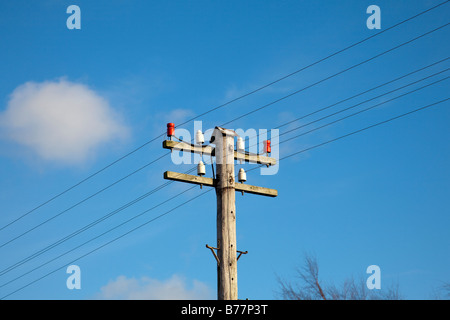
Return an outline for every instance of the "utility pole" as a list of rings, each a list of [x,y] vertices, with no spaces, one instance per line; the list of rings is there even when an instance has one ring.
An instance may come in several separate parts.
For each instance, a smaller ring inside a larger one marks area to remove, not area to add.
[[[274,158],[242,152],[235,151],[234,138],[238,136],[233,130],[215,127],[211,141],[216,147],[206,146],[198,146],[183,142],[176,142],[168,139],[163,142],[163,148],[210,155],[216,157],[216,178],[209,178],[167,171],[163,173],[165,179],[214,187],[216,192],[217,204],[217,248],[206,245],[212,252],[217,262],[218,300],[238,300],[237,273],[237,261],[241,255],[248,253],[237,250],[236,239],[236,220],[235,191],[274,197],[278,195],[277,190],[244,184],[235,182],[235,172],[234,163],[236,159],[273,166],[276,162]]]

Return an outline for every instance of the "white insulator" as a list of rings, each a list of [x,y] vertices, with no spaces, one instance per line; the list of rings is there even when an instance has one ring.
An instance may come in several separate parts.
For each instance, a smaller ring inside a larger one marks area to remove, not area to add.
[[[243,168],[240,168],[238,175],[238,181],[241,182],[241,183],[246,181],[247,180],[246,177],[246,173]]]
[[[245,145],[242,137],[238,137],[237,140],[237,151],[240,152],[244,152],[245,148]]]
[[[197,168],[197,174],[200,176],[205,175],[205,166],[203,162],[204,161],[199,161]]]
[[[199,144],[200,145],[204,143],[204,136],[202,132],[200,131],[202,130],[197,130],[195,138],[196,144]]]

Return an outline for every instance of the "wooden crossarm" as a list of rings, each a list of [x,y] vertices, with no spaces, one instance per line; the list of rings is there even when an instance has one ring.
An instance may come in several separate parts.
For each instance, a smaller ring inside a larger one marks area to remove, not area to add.
[[[163,148],[167,149],[180,150],[188,152],[214,156],[214,148],[210,146],[202,146],[192,145],[188,143],[179,141],[165,140],[163,143]],[[261,155],[244,153],[238,152],[235,149],[234,154],[234,160],[241,160],[247,162],[269,165],[276,165],[276,159],[274,158]]]
[[[205,186],[216,187],[216,181],[211,178],[174,172],[170,171],[166,171],[164,174],[164,179],[183,182]],[[272,197],[277,197],[278,193],[276,189],[271,189],[263,187],[256,186],[240,183],[235,183],[235,189],[236,191],[265,196]]]

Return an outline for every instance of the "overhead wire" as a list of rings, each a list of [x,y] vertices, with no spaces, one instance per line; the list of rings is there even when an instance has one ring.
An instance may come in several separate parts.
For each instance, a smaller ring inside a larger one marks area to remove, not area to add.
[[[336,123],[349,118],[370,110],[410,94],[431,86],[449,79],[450,77],[448,76],[438,80],[407,92],[379,103],[358,111],[350,114],[341,118],[335,120],[326,124],[294,136],[287,138],[278,144],[284,143],[304,135],[318,130]],[[347,108],[340,111],[313,121],[307,124],[300,126],[294,129],[297,130],[306,126],[322,120],[329,117],[349,109],[351,108]],[[293,129],[288,132],[294,131]]]
[[[449,24],[446,24],[431,31],[407,42],[400,45],[401,46],[407,43],[409,43],[419,38],[423,37],[423,36],[447,26]],[[118,181],[117,181],[111,185],[106,188],[101,190],[100,192],[101,192],[113,185],[121,181],[122,181],[122,179]],[[250,114],[254,112],[259,111],[259,109],[255,111],[253,111],[250,113],[248,113],[238,118],[239,119]],[[82,201],[83,202],[88,199],[97,194],[99,193],[97,193],[93,195]],[[387,51],[388,52],[393,50],[399,47],[399,46],[396,47],[391,49]],[[144,167],[143,167],[132,173],[132,174],[143,169]],[[238,119],[234,119],[228,122],[227,123],[233,122],[234,121]],[[129,154],[133,153],[139,149],[137,149],[130,153]],[[161,135],[156,138],[159,138],[163,136],[164,135]],[[387,52],[383,52],[385,53],[379,54],[382,55],[386,53]],[[0,230],[4,229],[6,226],[0,229]],[[50,201],[54,200],[54,198],[52,198]],[[72,186],[74,187],[78,185],[79,184]],[[161,157],[156,160],[158,160],[163,157]],[[48,202],[45,203],[41,205],[44,205]],[[371,61],[374,57],[370,59]],[[328,79],[328,78],[324,80],[322,81],[324,81]],[[111,165],[115,163],[114,161]],[[145,167],[149,165],[148,163]],[[445,101],[448,100],[447,98]],[[101,172],[100,170],[98,173]],[[70,189],[66,190],[69,191]],[[14,223],[15,221],[11,222]],[[344,72],[348,70],[343,71]],[[123,180],[125,178],[124,176]],[[8,223],[7,227],[9,225]],[[331,76],[332,77],[335,75]],[[119,161],[121,160],[116,160]],[[106,166],[105,169],[107,168]],[[85,181],[84,179],[83,182]],[[365,63],[364,61],[363,63]],[[351,68],[353,68],[352,66]],[[438,103],[440,103],[439,101]],[[272,102],[271,104],[273,104]],[[265,105],[264,107],[266,107]],[[148,143],[150,143],[149,141]],[[123,159],[122,157],[121,159]],[[127,175],[126,177],[128,177]],[[86,179],[88,179],[87,177]]]
[[[351,132],[340,136],[312,146],[303,149],[292,153],[282,157],[277,160],[281,161],[302,153],[309,151],[314,149],[331,143],[351,136],[373,128],[393,121],[410,115],[418,112],[435,106],[450,100],[450,96],[446,98],[412,110],[393,117],[387,119],[368,126]],[[246,171],[249,172],[258,169],[266,165],[259,165]]]
[[[0,247],[1,248],[20,238],[41,226],[47,223],[69,211],[83,203],[105,191],[135,174],[146,168],[160,159],[168,155],[165,154],[151,161],[130,173],[117,180],[103,188],[88,196],[79,201],[67,208],[52,216],[30,228],[9,240],[1,244]]]
[[[403,24],[419,17],[448,3],[450,0],[446,0],[416,14],[380,31],[372,35],[354,43],[322,58],[282,77],[257,88],[249,92],[220,105],[210,109],[176,125],[180,127],[196,119],[223,107],[249,96],[286,79],[292,76],[312,67],[335,56],[365,42],[397,27]],[[0,227],[0,231],[1,231],[15,223],[40,208],[44,206],[91,179],[126,158],[140,150],[151,143],[165,136],[165,132],[147,141],[141,145],[122,156],[105,166],[78,182],[62,191],[19,216],[8,223]]]
[[[112,243],[139,229],[160,218],[193,201],[198,198],[211,191],[212,189],[207,190],[187,200],[167,211],[151,219],[124,233],[117,237],[116,237],[100,246],[99,246],[80,256],[74,259],[70,262],[63,265],[30,282],[19,288],[1,297],[0,296],[0,301],[15,293],[43,279],[60,270],[64,268],[68,265],[72,264],[81,259]],[[194,186],[184,191],[188,191],[194,188]],[[111,230],[106,231],[110,232]]]
[[[375,90],[405,78],[409,76],[437,65],[446,61],[450,58],[449,56],[445,58],[437,61],[433,63],[412,71],[408,73],[385,82],[366,90],[352,96],[344,99],[322,108],[316,110],[312,112],[302,116],[296,118],[279,125],[274,128],[279,129],[292,123],[303,119],[317,113],[328,109],[345,102]]]
[[[102,221],[110,217],[141,200],[170,184],[173,181],[169,181],[155,188],[150,191],[117,209],[76,231],[41,250],[5,269],[0,271],[0,276],[10,271],[16,267],[32,259],[62,243],[88,229]],[[436,81],[402,94],[398,96],[374,105],[336,120],[319,127],[282,141],[279,144],[283,143],[333,124],[379,106],[423,89],[448,79],[448,77]],[[278,135],[281,136],[285,134],[312,124],[332,116],[343,112],[362,104],[381,97],[387,94],[391,93],[433,77],[449,70],[450,68],[448,68],[400,87],[382,94],[346,108],[342,109],[331,114],[294,128]],[[185,173],[189,173],[195,170],[195,167],[186,171]]]
[[[346,68],[332,75],[322,79],[282,97],[237,117],[219,126],[224,126],[230,123],[266,108],[314,86],[342,74],[388,53],[410,43],[450,25],[450,22],[440,26],[400,44],[394,47],[380,53],[370,58]],[[164,154],[128,175],[118,180],[99,191],[77,203],[73,206],[33,227],[3,244],[0,247],[0,248],[24,235],[50,221],[74,207],[108,189],[112,186],[122,181],[166,156],[168,154]]]
[[[118,240],[123,237],[164,216],[188,203],[213,190],[214,189],[209,189],[169,210],[158,216],[138,226],[92,250],[61,266],[32,281],[17,289],[0,298],[3,299],[35,283],[62,269],[68,265],[72,264],[81,259]],[[432,107],[450,100],[450,96],[439,101],[426,105],[379,122],[332,139],[298,151],[294,152],[279,159],[281,161],[302,153],[325,145],[351,136],[370,129],[407,116],[412,114]],[[261,165],[247,171],[249,172],[257,169],[265,165]],[[189,190],[193,189],[195,186],[188,189]]]
[[[283,123],[275,127],[275,129],[279,129],[290,124],[331,108],[355,98],[400,80],[419,72],[447,61],[450,57],[446,57],[437,61],[390,80],[377,85],[376,86],[353,95],[321,108],[315,110],[306,114]],[[363,101],[319,119],[290,129],[279,134],[278,136],[281,136],[309,125],[342,112],[346,111],[373,100],[415,84],[448,71],[450,68],[439,71],[438,72],[389,91],[379,95]],[[266,153],[262,150],[258,153],[252,152],[246,150],[242,151],[236,151],[239,153],[250,155],[262,155]],[[253,136],[248,137],[250,141],[258,139],[258,133]],[[260,143],[255,143],[247,148],[251,150]]]
[[[0,276],[8,272],[14,268],[28,261],[45,252],[78,234],[109,217],[142,199],[167,186],[170,182],[164,184],[159,186],[142,196],[113,211],[109,214],[99,219],[66,237],[61,239],[60,240],[7,268],[1,271],[0,272]],[[385,95],[399,90],[406,87],[437,75],[449,70],[449,68],[423,78],[388,92],[346,108],[303,125],[292,129],[287,132],[283,132],[280,136],[324,119],[350,109],[355,107],[361,104],[375,99]],[[416,89],[368,108],[332,122],[318,128],[313,129],[307,132],[294,137],[289,138],[287,141],[317,130],[355,115],[369,110],[385,103],[389,102],[437,83],[444,80],[448,79],[448,77]],[[444,59],[425,67],[421,68],[407,74],[408,75],[446,60]],[[406,75],[387,82],[390,83],[397,79],[404,78]],[[189,170],[185,173],[195,170],[195,167]],[[387,83],[374,87],[379,88]],[[366,90],[364,93],[372,90],[373,89]],[[328,107],[320,109],[321,110],[328,109]],[[345,101],[349,99],[345,99],[340,101]],[[284,142],[283,140],[280,144]]]
[[[418,83],[436,76],[441,74],[450,70],[450,67],[430,75],[397,88],[360,102],[345,108],[339,110],[315,120],[309,122],[295,127],[283,132],[272,138],[279,137],[302,128],[325,119],[354,108],[363,104],[374,100]],[[355,113],[351,115],[345,118],[364,112],[399,98],[410,94],[433,85],[448,79],[450,77],[446,77],[441,79],[410,91],[376,105]],[[277,128],[284,126],[300,119],[303,119],[316,113],[327,109],[349,99],[345,99],[335,103],[328,106],[314,111],[308,114],[287,122],[279,126]],[[250,146],[249,145],[249,149],[259,144],[257,143]],[[257,138],[256,136],[252,136],[253,139]],[[360,97],[360,94],[356,95]]]
[[[425,106],[417,108],[413,110],[407,112],[376,123],[358,130],[354,131],[338,137],[310,147],[301,150],[280,158],[280,161],[310,150],[314,149],[327,144],[340,140],[367,130],[387,123],[404,117],[415,113],[432,107],[450,100],[450,97],[443,99]]]
[[[353,69],[382,56],[397,49],[402,47],[415,41],[429,35],[450,25],[450,22],[449,22],[420,35],[413,38],[394,47],[380,53],[372,57],[342,70],[327,77],[313,83],[291,93],[282,97],[271,102],[254,109],[233,119],[222,124],[221,126],[226,126],[226,125],[243,118],[255,113],[275,104],[295,95],[306,90],[311,88],[319,84],[335,77]]]
[[[25,263],[30,261],[44,253],[60,245],[74,237],[91,228],[103,221],[111,217],[133,205],[139,202],[174,182],[175,181],[168,181],[158,186],[129,202],[101,217],[88,224],[66,236],[60,239],[40,250],[36,252],[0,271],[0,277],[4,275],[13,270],[19,266]],[[184,172],[184,174],[190,173],[197,168],[194,167]]]
[[[41,268],[46,265],[72,252],[93,241],[115,230],[132,221],[157,208],[170,201],[171,201],[180,196],[195,188],[197,186],[193,186],[183,191],[179,192],[175,195],[142,212],[130,218],[111,228],[92,238],[73,248],[42,264],[15,278],[4,283],[0,285],[0,289],[1,288],[27,275],[32,272]],[[20,265],[15,265],[10,271],[14,269]]]

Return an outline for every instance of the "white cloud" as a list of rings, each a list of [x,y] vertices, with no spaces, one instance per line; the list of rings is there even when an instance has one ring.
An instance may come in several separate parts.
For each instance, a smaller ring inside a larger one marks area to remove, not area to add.
[[[0,116],[0,125],[2,137],[29,148],[40,157],[45,160],[52,160],[70,164],[83,162],[105,143],[122,139],[127,136],[128,130],[106,100],[85,85],[61,79],[57,81],[48,81],[39,83],[33,82],[28,82],[16,88],[11,95],[6,109]]]
[[[176,125],[184,122],[190,119],[195,115],[193,111],[189,109],[185,109],[179,108],[171,111],[166,114],[165,114],[164,118],[166,122],[171,122],[175,124]]]
[[[117,277],[114,281],[111,281],[106,285],[100,288],[100,292],[95,297],[95,299],[119,300],[186,300],[213,299],[211,290],[206,284],[193,279],[191,288],[188,288],[185,279],[177,275],[173,275],[172,277],[164,281],[145,277],[139,279],[122,276]]]

